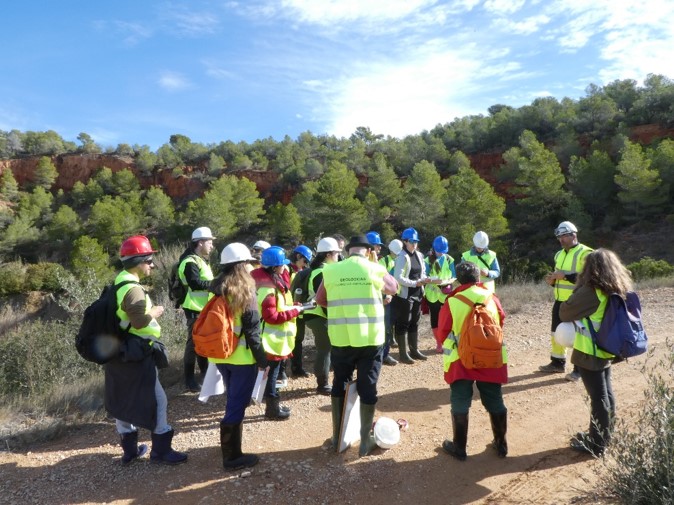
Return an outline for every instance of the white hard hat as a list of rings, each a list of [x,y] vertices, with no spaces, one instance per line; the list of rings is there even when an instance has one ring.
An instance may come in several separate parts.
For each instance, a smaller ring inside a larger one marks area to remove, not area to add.
[[[373,429],[375,441],[378,446],[384,449],[388,449],[397,444],[400,440],[400,429],[397,423],[393,419],[386,417],[380,417],[376,422]]]
[[[576,334],[576,330],[575,326],[573,322],[561,322],[557,327],[554,334],[554,338],[557,343],[562,346],[567,348],[573,347],[575,339]]]
[[[331,237],[327,237],[320,240],[317,245],[317,253],[326,252],[337,252],[341,251],[340,247],[335,239]]]
[[[575,225],[569,221],[565,221],[560,223],[554,231],[556,237],[568,234],[575,233],[578,231]]]
[[[401,253],[400,252],[402,251],[403,245],[402,241],[398,239],[393,239],[388,245],[389,251],[396,255]]]
[[[191,237],[192,241],[204,240],[213,239],[215,238],[212,233],[209,227],[199,227],[194,230]]]
[[[251,255],[248,247],[241,243],[231,243],[224,248],[221,254],[220,264],[226,264],[239,262],[246,261],[253,261],[254,259]]]
[[[489,238],[487,234],[483,231],[478,231],[473,238],[473,243],[476,248],[485,249],[489,246]]]
[[[265,250],[272,246],[267,242],[263,240],[258,240],[253,244],[253,248],[263,250]]]

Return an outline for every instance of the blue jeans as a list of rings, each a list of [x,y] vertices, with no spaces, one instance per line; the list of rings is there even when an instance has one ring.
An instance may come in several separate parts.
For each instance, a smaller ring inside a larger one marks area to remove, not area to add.
[[[268,378],[264,394],[264,398],[268,398],[272,397],[275,398],[279,396],[276,386],[276,382],[278,378],[280,370],[281,361],[275,361],[269,360],[268,363],[269,367]]]
[[[222,376],[226,389],[226,402],[225,413],[222,422],[225,424],[236,424],[241,423],[245,415],[245,410],[250,403],[251,397],[257,376],[258,367],[254,364],[246,365],[237,365],[225,363],[218,363],[217,368]]]

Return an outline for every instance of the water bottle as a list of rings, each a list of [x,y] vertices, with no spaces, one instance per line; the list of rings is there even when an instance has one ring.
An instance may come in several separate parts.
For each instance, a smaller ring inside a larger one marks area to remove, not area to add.
[[[295,302],[299,302],[301,299],[301,298],[303,291],[301,287],[297,287],[294,292],[294,300]]]

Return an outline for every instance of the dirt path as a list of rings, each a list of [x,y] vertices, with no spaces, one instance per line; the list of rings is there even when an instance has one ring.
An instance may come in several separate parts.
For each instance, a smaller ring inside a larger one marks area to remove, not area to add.
[[[20,451],[0,453],[0,503],[23,505],[29,503],[70,504],[93,503],[137,504],[176,503],[187,504],[258,503],[272,499],[279,504],[395,504],[399,503],[448,504],[557,504],[598,503],[583,496],[584,491],[593,487],[602,464],[567,448],[569,436],[588,425],[589,412],[582,384],[566,382],[562,376],[541,375],[535,370],[548,359],[549,304],[539,303],[509,316],[505,326],[510,355],[510,383],[504,388],[506,405],[509,409],[509,457],[499,460],[488,446],[491,436],[488,416],[476,396],[471,411],[467,462],[461,463],[444,454],[439,445],[450,435],[449,389],[442,379],[441,356],[433,354],[428,321],[425,317],[423,346],[431,357],[427,362],[383,368],[377,415],[408,419],[410,428],[402,433],[401,443],[388,451],[378,450],[371,456],[359,459],[355,448],[339,456],[321,447],[330,434],[330,399],[313,394],[313,379],[292,379],[283,399],[294,409],[289,422],[266,422],[259,407],[249,408],[244,429],[244,450],[260,454],[262,463],[247,472],[224,473],[221,466],[217,426],[224,409],[223,397],[215,397],[206,405],[200,404],[193,395],[183,394],[178,386],[169,389],[169,418],[176,430],[175,447],[190,452],[188,464],[170,468],[150,464],[147,458],[122,469],[113,423],[109,422],[79,426],[59,440]],[[669,320],[674,312],[674,287],[641,292],[647,331],[656,356],[664,355]],[[640,371],[645,357],[615,366],[613,376],[619,416],[627,418],[639,410],[645,381]],[[148,432],[141,432],[141,440],[149,439]]]

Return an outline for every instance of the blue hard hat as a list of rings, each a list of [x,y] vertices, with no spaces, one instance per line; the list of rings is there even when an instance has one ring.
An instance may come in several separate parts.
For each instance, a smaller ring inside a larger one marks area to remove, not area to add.
[[[313,253],[309,247],[305,245],[299,245],[292,251],[300,254],[310,263],[313,257]]]
[[[449,249],[449,245],[447,239],[443,236],[438,236],[434,239],[433,244],[433,249],[437,252],[443,254],[447,253]]]
[[[404,240],[414,242],[419,242],[419,236],[417,231],[413,228],[408,228],[403,231],[401,236],[402,240]]]
[[[381,238],[379,233],[375,231],[371,231],[366,234],[366,236],[368,241],[370,245],[383,245]]]
[[[265,267],[273,267],[290,264],[290,261],[286,257],[284,249],[278,246],[271,246],[263,251],[260,259],[260,263]]]

